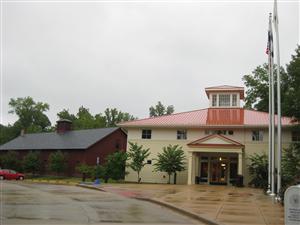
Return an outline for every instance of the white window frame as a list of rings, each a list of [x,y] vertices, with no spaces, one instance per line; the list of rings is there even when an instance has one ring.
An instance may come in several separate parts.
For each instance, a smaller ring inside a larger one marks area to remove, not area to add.
[[[230,108],[230,94],[219,94],[219,107],[227,107],[229,106]]]
[[[215,107],[217,106],[217,94],[212,94],[212,106]]]
[[[233,107],[237,106],[237,94],[232,94],[232,105]]]
[[[142,139],[151,139],[152,137],[152,130],[150,129],[142,129],[142,137],[141,135]]]
[[[261,130],[253,130],[252,133],[252,141],[263,141],[263,131]]]
[[[177,130],[177,140],[186,140],[187,138],[187,130]]]

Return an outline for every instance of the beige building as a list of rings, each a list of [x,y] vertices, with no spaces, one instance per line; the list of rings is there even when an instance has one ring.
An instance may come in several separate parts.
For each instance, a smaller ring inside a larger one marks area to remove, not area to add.
[[[269,114],[252,110],[248,110],[241,108],[241,102],[244,98],[244,87],[222,86],[218,86],[204,89],[209,100],[209,108],[163,116],[143,119],[122,123],[118,125],[128,131],[128,142],[138,143],[146,148],[150,148],[151,154],[147,161],[147,165],[141,171],[141,182],[158,183],[167,183],[167,174],[162,172],[154,172],[153,164],[158,152],[162,152],[162,147],[170,145],[178,145],[182,147],[186,154],[186,170],[177,174],[177,183],[182,184],[193,184],[197,183],[220,184],[229,185],[233,183],[238,175],[244,175],[244,184],[249,183],[249,177],[247,168],[249,156],[255,153],[268,153],[268,134]],[[292,125],[292,118],[283,117],[282,120],[283,147],[288,146],[291,141],[300,138],[294,134],[291,129]],[[136,173],[127,167],[129,174],[125,177],[126,181],[136,181],[137,177]]]

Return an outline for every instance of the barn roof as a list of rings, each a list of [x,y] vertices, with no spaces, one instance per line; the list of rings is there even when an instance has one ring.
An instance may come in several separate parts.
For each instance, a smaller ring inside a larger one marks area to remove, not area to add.
[[[47,133],[43,133],[25,134],[24,136],[20,136],[0,146],[0,150],[38,150],[55,149],[59,150],[66,149],[86,149],[97,142],[101,140],[107,136],[120,128],[113,127],[115,128],[88,129],[84,130],[69,131],[62,134],[55,132]]]

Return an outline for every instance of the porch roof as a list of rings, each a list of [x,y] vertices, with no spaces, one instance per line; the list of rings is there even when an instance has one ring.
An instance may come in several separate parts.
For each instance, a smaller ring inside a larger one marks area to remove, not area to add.
[[[205,148],[224,149],[243,149],[245,146],[242,144],[236,141],[222,135],[218,134],[212,134],[200,139],[199,139],[187,144],[190,147],[195,148]]]

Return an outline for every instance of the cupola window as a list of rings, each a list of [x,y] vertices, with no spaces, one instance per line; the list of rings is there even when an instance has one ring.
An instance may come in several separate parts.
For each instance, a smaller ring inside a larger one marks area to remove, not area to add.
[[[230,106],[230,95],[228,94],[220,94],[219,97],[219,105],[220,107],[225,106]]]

